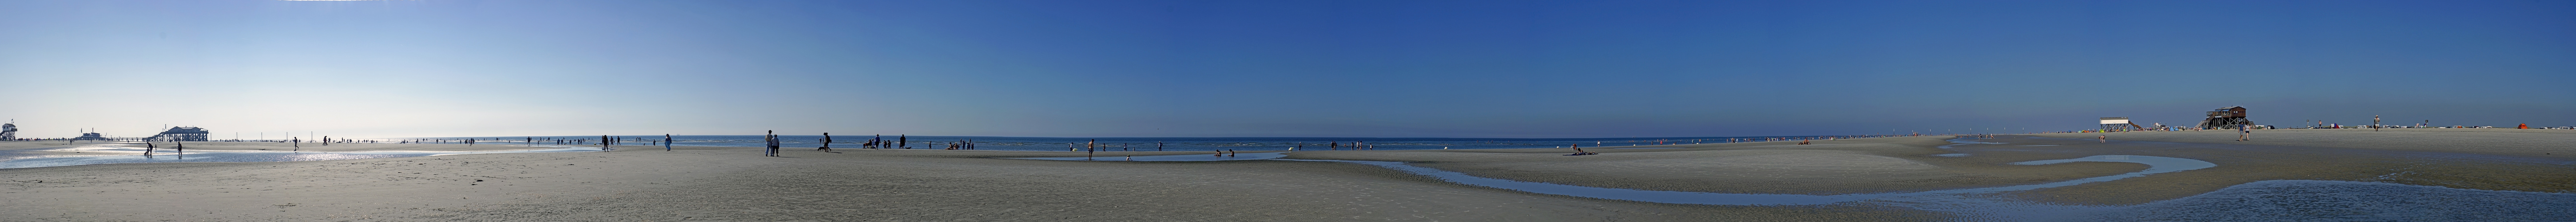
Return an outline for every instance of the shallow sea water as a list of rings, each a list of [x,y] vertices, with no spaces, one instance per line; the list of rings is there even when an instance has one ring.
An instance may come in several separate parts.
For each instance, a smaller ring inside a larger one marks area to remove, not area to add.
[[[1169,155],[1135,156],[1106,156],[1084,157],[1036,157],[1014,158],[1002,158],[1008,159],[1053,160],[1080,161],[1220,161],[1273,159],[1285,157],[1284,152],[1273,152],[1269,153],[1240,153],[1234,156],[1220,156],[1213,153],[1207,154]]]
[[[122,163],[187,162],[266,162],[334,160],[467,154],[498,153],[578,152],[597,152],[601,150],[596,147],[531,146],[527,150],[487,151],[385,151],[351,152],[241,151],[200,151],[174,152],[168,148],[159,149],[150,156],[144,156],[145,149],[137,147],[128,147],[123,144],[94,144],[69,148],[53,149],[44,151],[73,151],[79,153],[61,154],[57,152],[44,153],[25,151],[0,152],[0,168],[20,168]]]

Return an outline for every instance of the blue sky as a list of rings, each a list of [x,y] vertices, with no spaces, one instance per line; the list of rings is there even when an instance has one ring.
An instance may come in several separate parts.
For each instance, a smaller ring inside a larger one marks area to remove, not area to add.
[[[251,1],[31,1],[0,2],[0,117],[16,119],[30,137],[64,137],[86,127],[121,135],[148,135],[163,124],[199,126],[248,138],[259,132],[371,137],[570,135],[819,133],[1079,137],[1112,136],[1570,137],[1738,136],[1902,133],[1907,131],[2018,132],[2091,128],[2096,117],[2127,116],[2149,123],[2190,124],[2209,108],[2247,106],[2259,124],[2292,125],[2310,119],[2365,125],[2370,115],[2442,125],[2575,125],[2576,1],[1111,1]]]

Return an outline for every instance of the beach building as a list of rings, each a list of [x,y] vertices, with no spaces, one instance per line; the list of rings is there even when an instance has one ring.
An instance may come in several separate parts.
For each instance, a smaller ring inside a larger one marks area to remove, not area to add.
[[[2249,125],[2256,125],[2247,119],[2247,109],[2240,106],[2229,106],[2206,112],[2206,118],[2196,126],[2205,129],[2234,129],[2238,124]]]
[[[13,123],[0,123],[0,141],[9,141],[17,139],[15,134],[18,130]]]
[[[2146,128],[2135,124],[2127,117],[2104,117],[2099,120],[2100,128],[2103,132],[2124,131],[2143,130]]]
[[[210,132],[205,129],[197,127],[186,127],[174,127],[158,134],[154,136],[145,138],[145,140],[158,141],[207,141]]]
[[[105,138],[101,133],[89,132],[84,132],[78,137],[73,138],[70,140],[109,140],[109,138]]]

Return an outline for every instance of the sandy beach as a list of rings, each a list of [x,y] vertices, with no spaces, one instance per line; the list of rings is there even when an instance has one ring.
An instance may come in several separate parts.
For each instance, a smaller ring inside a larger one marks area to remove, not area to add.
[[[305,220],[614,220],[618,221],[727,220],[1163,220],[1784,221],[1939,220],[1960,215],[1864,203],[1787,206],[1743,206],[1652,203],[1540,194],[1459,184],[1378,167],[1347,163],[1288,161],[1148,162],[1019,160],[992,158],[1083,156],[1080,152],[840,149],[834,154],[789,147],[786,157],[762,157],[755,147],[685,147],[666,152],[657,147],[624,146],[615,152],[481,154],[298,162],[200,163],[143,163],[0,169],[0,218],[19,220],[122,221],[131,220],[232,221]],[[1823,140],[1814,145],[1774,142],[1643,146],[1669,149],[1586,148],[1602,155],[1562,156],[1569,149],[1528,149],[1293,152],[1288,158],[1392,161],[1492,178],[1625,189],[1764,194],[1835,194],[1899,192],[2032,184],[2134,172],[2147,166],[2133,163],[2085,162],[2043,165],[2010,165],[2005,163],[2102,155],[2142,155],[2198,159],[2217,167],[2003,194],[2015,199],[2062,204],[2134,204],[2185,197],[2243,183],[2271,180],[2323,180],[2381,182],[2474,189],[2563,193],[2576,192],[2576,143],[2555,142],[2576,134],[2574,130],[2369,132],[2365,130],[2257,131],[2258,142],[2236,143],[2230,131],[2007,135],[1982,141],[2007,143],[1952,145],[1942,136]],[[488,149],[451,144],[333,144],[331,150],[441,150]],[[277,143],[209,144],[220,149],[276,149]],[[0,142],[0,148],[19,150],[48,148],[40,142]],[[1108,152],[1103,156],[1197,154],[1201,152]],[[2109,134],[2114,141],[2100,144],[2091,137]],[[2448,146],[2486,140],[2486,145]]]

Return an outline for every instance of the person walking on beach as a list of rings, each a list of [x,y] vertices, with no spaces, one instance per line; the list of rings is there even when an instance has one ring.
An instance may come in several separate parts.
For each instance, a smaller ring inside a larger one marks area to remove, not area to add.
[[[2238,141],[2250,141],[2250,128],[2249,130],[2246,124],[2239,123],[2237,127],[2240,133],[2240,137]]]
[[[672,139],[672,137],[670,134],[666,134],[665,140],[661,143],[666,147],[666,151],[671,151],[671,147],[670,143]]]
[[[832,152],[829,146],[832,142],[831,137],[828,132],[823,133],[824,138],[823,139],[823,144],[816,150],[826,152]]]
[[[899,134],[897,144],[904,149],[910,149],[908,145],[908,136],[906,135]]]
[[[146,143],[147,147],[146,153],[143,154],[146,156],[151,156],[153,155],[153,151],[157,149],[155,146],[150,143]]]

